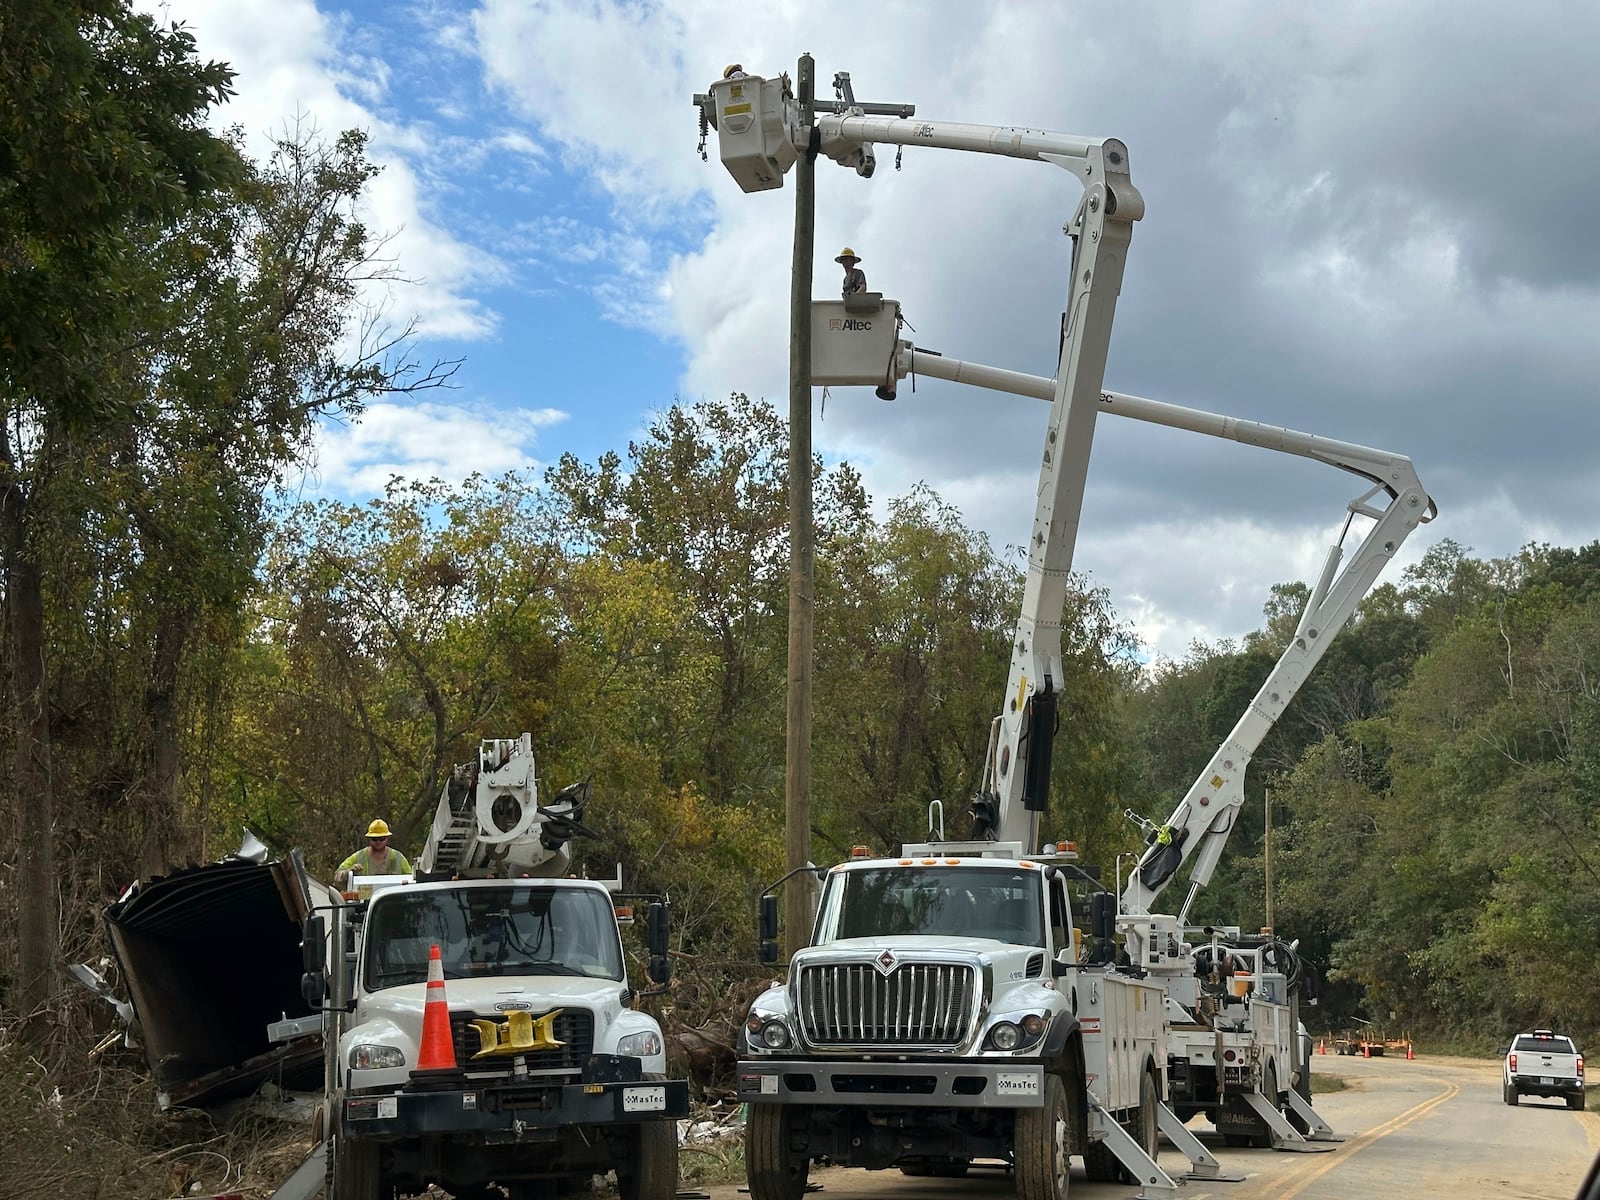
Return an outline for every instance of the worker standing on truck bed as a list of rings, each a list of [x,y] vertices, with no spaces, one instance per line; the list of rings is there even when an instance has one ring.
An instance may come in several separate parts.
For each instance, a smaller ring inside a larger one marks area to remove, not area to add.
[[[367,845],[349,856],[339,865],[336,883],[342,887],[347,882],[350,874],[373,875],[412,874],[412,864],[401,852],[390,848],[391,831],[385,820],[379,818],[372,821],[366,833]]]

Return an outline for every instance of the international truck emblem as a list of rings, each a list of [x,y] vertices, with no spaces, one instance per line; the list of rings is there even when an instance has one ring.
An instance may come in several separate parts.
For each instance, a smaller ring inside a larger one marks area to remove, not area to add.
[[[885,949],[875,961],[876,966],[881,973],[886,976],[892,972],[897,964],[896,958],[891,950]]]
[[[480,1041],[480,1050],[471,1056],[474,1061],[488,1057],[517,1055],[535,1051],[557,1049],[566,1044],[553,1034],[553,1021],[564,1010],[556,1009],[536,1019],[527,1011],[514,1011],[509,1013],[504,1023],[482,1018],[472,1021],[470,1026],[477,1031]]]

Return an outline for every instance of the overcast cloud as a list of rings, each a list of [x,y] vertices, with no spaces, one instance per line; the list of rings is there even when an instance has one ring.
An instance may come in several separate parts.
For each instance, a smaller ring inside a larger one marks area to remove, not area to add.
[[[175,4],[202,35],[202,51],[245,67],[232,119],[263,128],[301,107],[329,128],[365,123],[387,168],[373,197],[384,227],[403,226],[402,267],[429,280],[415,300],[433,337],[495,342],[518,337],[495,286],[584,287],[603,322],[681,351],[681,372],[608,419],[616,449],[675,393],[691,399],[743,391],[785,404],[792,189],[744,196],[715,160],[699,161],[692,98],[733,61],[770,76],[814,53],[822,95],[836,71],[849,71],[859,99],[916,103],[919,118],[1018,125],[1124,140],[1147,210],[1130,247],[1106,378],[1108,388],[1384,448],[1411,456],[1441,515],[1404,547],[1402,565],[1444,536],[1496,556],[1538,539],[1575,546],[1596,538],[1600,253],[1591,215],[1600,186],[1600,8],[1588,3],[1129,3],[1110,9],[1022,0],[778,4],[501,0],[408,6],[403,36],[381,29],[386,6],[287,0],[271,5]],[[1076,559],[1161,654],[1255,628],[1272,583],[1313,576],[1359,482],[1322,465],[1103,416],[1099,421]],[[833,294],[838,247],[855,247],[874,288],[902,302],[919,344],[964,359],[1046,376],[1053,371],[1070,244],[1060,231],[1082,193],[1068,173],[1044,165],[942,151],[881,149],[875,179],[818,163],[817,296]],[[1042,402],[923,380],[886,405],[865,389],[834,389],[815,428],[819,451],[857,462],[880,500],[925,480],[1003,547],[1027,537],[1046,413]],[[464,475],[473,437],[433,438],[428,420],[374,412],[366,433],[386,448],[326,445],[325,457],[356,474],[418,462]],[[537,190],[554,179],[584,207],[536,201],[514,221],[474,216],[459,170],[491,163],[496,187]],[[574,433],[588,416],[575,409],[571,426],[486,419],[524,439],[492,461],[534,461],[533,437]]]

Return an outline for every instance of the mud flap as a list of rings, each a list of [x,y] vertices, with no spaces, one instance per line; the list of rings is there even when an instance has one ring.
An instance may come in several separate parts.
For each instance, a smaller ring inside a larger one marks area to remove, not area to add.
[[[1322,1142],[1341,1142],[1345,1140],[1344,1136],[1337,1134],[1315,1110],[1309,1102],[1291,1087],[1287,1095],[1289,1106],[1306,1123],[1308,1130],[1303,1136],[1307,1141]]]
[[[1162,1102],[1157,1107],[1157,1119],[1160,1132],[1190,1161],[1190,1169],[1184,1178],[1188,1180],[1204,1180],[1212,1182],[1242,1182],[1246,1177],[1241,1174],[1224,1173],[1219,1162],[1187,1127],[1180,1116]]]

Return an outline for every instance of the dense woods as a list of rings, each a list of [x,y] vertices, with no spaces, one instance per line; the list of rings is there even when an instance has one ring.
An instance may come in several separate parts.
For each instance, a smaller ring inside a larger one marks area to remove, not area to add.
[[[770,404],[746,397],[662,407],[639,440],[589,463],[567,454],[545,474],[394,484],[365,503],[291,502],[277,488],[302,467],[317,420],[356,419],[370,397],[442,384],[452,364],[417,365],[408,328],[385,328],[365,305],[363,285],[383,273],[380,237],[355,216],[371,167],[360,136],[293,131],[261,162],[203,125],[228,88],[227,68],[197,60],[192,40],[104,0],[8,12],[0,61],[0,128],[25,131],[0,156],[0,529],[5,737],[0,742],[0,1023],[68,1063],[98,1040],[61,968],[103,954],[98,911],[132,880],[233,850],[244,826],[328,871],[376,814],[414,851],[447,772],[485,737],[532,733],[545,788],[591,778],[595,796],[583,862],[672,896],[684,1011],[707,1011],[731,983],[756,975],[752,897],[782,871],[787,431]],[[1447,540],[1369,596],[1255,760],[1244,817],[1194,917],[1253,927],[1265,922],[1263,834],[1271,799],[1275,928],[1301,944],[1324,980],[1318,1028],[1361,1017],[1454,1045],[1487,1049],[1518,1026],[1556,1025],[1591,1043],[1600,1023],[1600,706],[1600,547],[1535,546],[1490,562]],[[928,801],[941,800],[957,833],[999,700],[1022,576],[1017,554],[994,547],[930,490],[874,500],[850,464],[818,461],[814,833],[818,860],[923,834]],[[1139,843],[1123,809],[1165,817],[1272,667],[1309,591],[1297,580],[1273,589],[1257,633],[1151,665],[1107,593],[1082,580],[1068,611],[1068,671],[1047,834],[1076,839],[1107,880]]]

